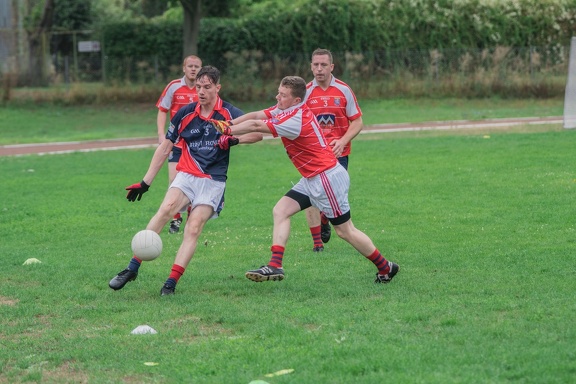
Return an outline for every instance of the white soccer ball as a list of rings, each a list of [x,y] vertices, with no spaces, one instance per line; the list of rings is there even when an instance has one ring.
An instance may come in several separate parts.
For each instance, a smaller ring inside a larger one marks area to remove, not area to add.
[[[150,261],[155,259],[161,254],[163,245],[160,236],[155,232],[151,230],[141,230],[133,237],[131,245],[132,250],[135,256],[144,261]]]

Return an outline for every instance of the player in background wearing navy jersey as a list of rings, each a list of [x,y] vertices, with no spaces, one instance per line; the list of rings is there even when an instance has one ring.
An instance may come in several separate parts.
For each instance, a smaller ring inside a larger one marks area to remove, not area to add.
[[[274,107],[246,114],[229,122],[215,121],[213,125],[225,134],[246,134],[250,132],[268,133],[276,137],[280,137],[290,159],[302,177],[276,204],[273,210],[273,230],[270,262],[259,269],[248,271],[245,277],[256,282],[284,279],[283,258],[290,231],[290,218],[298,212],[314,206],[322,211],[329,219],[339,237],[351,244],[354,248],[377,267],[375,283],[389,283],[399,270],[399,265],[385,259],[367,235],[355,227],[352,222],[348,197],[350,181],[348,173],[338,161],[315,116],[303,101],[306,94],[306,83],[302,78],[295,76],[288,76],[281,81],[276,98],[277,103]]]
[[[171,81],[165,88],[156,104],[158,109],[157,120],[157,126],[159,145],[165,140],[165,131],[167,123],[173,118],[180,108],[198,100],[195,84],[197,74],[202,66],[202,62],[200,58],[194,55],[184,57],[182,69],[184,75],[182,78]],[[175,146],[168,158],[168,166],[169,186],[176,176],[176,166],[181,156],[182,151],[179,146]],[[178,233],[182,222],[182,214],[185,210],[181,212],[177,212],[170,223],[169,229],[169,233]]]
[[[252,143],[262,140],[262,133],[252,133],[236,137],[222,134],[215,129],[211,121],[228,120],[241,116],[243,112],[219,97],[220,83],[220,73],[215,67],[205,66],[197,73],[196,86],[199,101],[182,107],[172,119],[165,139],[155,150],[148,169],[141,182],[127,187],[127,199],[131,201],[140,200],[151,184],[175,145],[181,143],[183,149],[181,158],[177,166],[178,172],[157,212],[145,228],[159,233],[173,215],[184,207],[191,205],[191,210],[184,231],[182,243],[178,250],[169,276],[161,289],[161,295],[173,294],[178,281],[184,272],[195,252],[198,239],[207,220],[218,216],[223,207],[230,153],[228,147],[241,143]],[[127,267],[109,282],[110,289],[118,290],[137,277],[142,261],[133,255]]]
[[[354,93],[349,86],[332,75],[334,67],[332,54],[329,50],[318,48],[312,54],[311,69],[315,79],[307,84],[307,91],[305,99],[306,104],[315,115],[326,138],[329,145],[343,167],[348,171],[348,157],[351,151],[351,140],[359,134],[363,127],[362,114]],[[306,215],[313,241],[313,252],[320,252],[324,250],[323,243],[330,241],[331,229],[328,219],[315,206],[306,209]]]

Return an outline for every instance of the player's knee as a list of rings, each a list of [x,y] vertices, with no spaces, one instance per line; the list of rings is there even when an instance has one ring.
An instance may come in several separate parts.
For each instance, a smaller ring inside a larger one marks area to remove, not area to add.
[[[199,222],[194,220],[190,220],[186,222],[184,229],[184,234],[187,238],[194,239],[198,239],[201,234],[203,229],[204,223]]]

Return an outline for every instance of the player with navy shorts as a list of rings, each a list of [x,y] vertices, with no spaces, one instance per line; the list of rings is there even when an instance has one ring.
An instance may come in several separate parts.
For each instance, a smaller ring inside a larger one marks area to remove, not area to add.
[[[277,203],[273,209],[274,228],[272,236],[271,257],[268,263],[260,268],[246,272],[246,278],[256,282],[284,279],[283,258],[290,231],[290,218],[295,214],[312,206],[316,207],[328,217],[338,236],[345,240],[377,267],[375,283],[389,283],[399,270],[399,265],[385,259],[367,235],[355,227],[352,222],[348,197],[350,179],[347,171],[338,161],[315,116],[304,101],[306,93],[306,83],[302,78],[295,76],[288,76],[281,81],[276,98],[277,104],[271,108],[246,114],[229,122],[222,121],[214,122],[216,128],[224,134],[246,134],[250,132],[268,133],[280,138],[290,159],[302,177]]]
[[[329,50],[318,48],[312,54],[311,69],[315,79],[308,83],[305,101],[308,107],[316,117],[329,145],[343,167],[347,170],[352,139],[358,135],[363,128],[362,113],[354,93],[347,84],[333,76],[332,72],[334,68],[332,55]],[[314,207],[306,209],[306,215],[313,241],[313,252],[320,252],[324,250],[323,243],[327,243],[331,236],[331,229],[328,219]]]
[[[182,107],[194,102],[198,101],[198,97],[195,86],[196,76],[202,65],[201,59],[196,56],[192,55],[184,58],[183,63],[182,70],[184,74],[182,78],[171,81],[165,88],[156,104],[158,109],[157,120],[157,126],[159,141],[160,145],[165,139],[165,129],[167,121],[170,121]],[[169,186],[176,176],[176,166],[181,156],[182,150],[177,144],[173,149],[168,158],[168,164]],[[175,214],[169,226],[169,233],[178,233],[182,222],[182,214],[184,210]]]
[[[174,294],[176,285],[195,253],[198,239],[204,226],[209,219],[217,217],[223,208],[225,189],[230,156],[230,146],[242,143],[252,143],[262,140],[262,133],[251,133],[237,137],[222,134],[213,127],[213,121],[234,119],[242,115],[242,111],[219,98],[220,82],[220,73],[215,67],[205,66],[197,73],[196,86],[199,101],[182,107],[172,119],[165,140],[156,148],[147,172],[141,182],[127,187],[127,199],[131,201],[140,200],[143,194],[147,191],[175,145],[181,144],[183,149],[181,158],[177,165],[177,174],[170,186],[157,212],[148,223],[146,229],[159,233],[176,212],[190,205],[191,209],[184,231],[183,240],[178,250],[168,278],[161,289],[160,294],[164,296]],[[109,287],[115,290],[122,289],[128,282],[136,279],[142,261],[134,255],[126,268],[109,281]]]

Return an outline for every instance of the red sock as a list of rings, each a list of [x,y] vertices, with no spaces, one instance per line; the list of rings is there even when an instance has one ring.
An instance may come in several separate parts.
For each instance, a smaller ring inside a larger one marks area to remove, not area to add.
[[[324,224],[328,224],[329,222],[328,218],[323,214],[325,213],[321,213],[320,215],[321,219],[321,223]]]
[[[387,274],[390,270],[389,264],[386,259],[385,259],[378,250],[379,249],[375,249],[375,250],[370,256],[366,257],[375,264],[374,265],[378,268],[378,273],[382,275]]]
[[[185,268],[179,265],[175,264],[173,264],[170,275],[169,274],[169,279],[174,279],[176,283],[178,281],[185,271]]]
[[[280,246],[276,245],[271,246],[272,256],[268,265],[277,268],[282,268],[282,264],[284,253],[285,247]]]
[[[323,246],[323,244],[321,238],[321,226],[316,226],[318,227],[312,227],[310,228],[310,232],[312,236],[314,244],[314,247]]]
[[[173,219],[176,220],[181,218],[181,215],[182,214],[178,213],[174,215]]]

